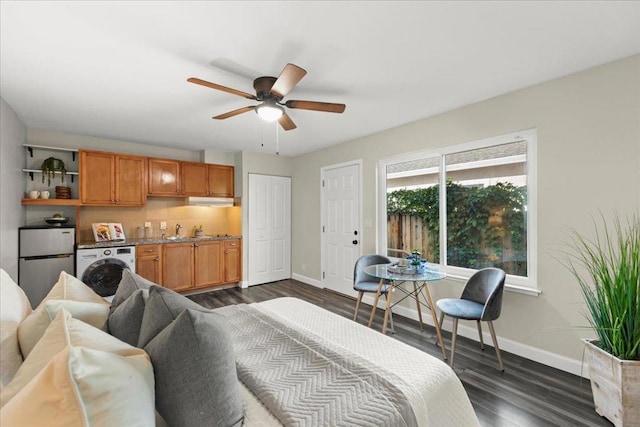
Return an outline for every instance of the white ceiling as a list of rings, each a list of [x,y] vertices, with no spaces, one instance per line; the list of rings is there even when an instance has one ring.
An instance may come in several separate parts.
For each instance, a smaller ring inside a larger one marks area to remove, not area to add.
[[[640,1],[495,2],[374,2],[284,1],[272,2],[138,1],[120,2],[98,1],[0,1],[0,95],[29,127],[193,150],[212,148],[229,151],[275,152],[277,135],[280,154],[295,155],[310,152],[634,54],[640,53]],[[193,76],[253,94],[252,79],[261,75],[277,76],[288,61],[305,68],[309,73],[286,98],[344,103],[348,106],[344,114],[288,110],[298,129],[276,132],[275,124],[266,124],[251,112],[222,121],[212,120],[212,116],[255,103],[246,99],[185,82]]]

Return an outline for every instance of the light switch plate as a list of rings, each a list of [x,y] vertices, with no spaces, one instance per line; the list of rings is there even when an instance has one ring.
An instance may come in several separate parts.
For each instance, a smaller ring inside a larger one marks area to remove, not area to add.
[[[145,228],[150,228],[151,226],[151,222],[145,222],[144,225]]]
[[[167,226],[166,221],[161,221],[160,224],[160,229],[162,230],[166,230]]]

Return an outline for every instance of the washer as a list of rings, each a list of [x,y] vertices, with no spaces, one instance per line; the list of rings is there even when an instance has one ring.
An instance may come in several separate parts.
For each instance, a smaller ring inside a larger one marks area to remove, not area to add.
[[[103,297],[108,297],[114,295],[121,279],[123,270],[127,268],[135,273],[135,246],[124,246],[122,247],[99,248],[83,249],[78,249],[76,255],[76,274],[79,279],[94,290],[98,294]]]

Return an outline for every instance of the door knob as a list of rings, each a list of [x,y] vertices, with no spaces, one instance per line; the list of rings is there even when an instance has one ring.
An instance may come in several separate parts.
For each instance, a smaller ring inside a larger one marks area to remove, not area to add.
[[[354,240],[351,242],[355,245],[358,244],[358,240]]]

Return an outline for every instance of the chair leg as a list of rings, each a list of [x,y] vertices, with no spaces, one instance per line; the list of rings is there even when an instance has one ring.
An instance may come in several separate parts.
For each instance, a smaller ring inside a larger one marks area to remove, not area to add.
[[[484,350],[484,347],[482,331],[481,324],[480,320],[477,320],[477,326],[479,335],[480,345],[481,350],[485,351]]]
[[[357,317],[359,309],[360,304],[364,293],[363,291],[360,291],[358,295],[358,296],[355,309],[353,321],[357,321]]]
[[[392,308],[390,306],[389,311],[389,316],[391,332],[393,334],[395,334],[395,330],[394,325]],[[388,296],[388,293],[385,294],[385,300]]]
[[[450,366],[453,368],[454,359],[457,334],[458,320],[459,319],[454,317],[453,319],[452,338],[451,355]]]
[[[488,324],[493,342],[496,351],[496,355],[498,360],[499,365],[499,369],[504,372],[504,369],[500,351],[492,322],[493,321],[487,321]]]
[[[442,313],[441,311],[438,323],[440,325],[438,325],[441,331],[442,331],[442,327],[445,315],[443,311]],[[438,340],[436,337],[436,340],[435,345],[439,346],[440,345]]]

